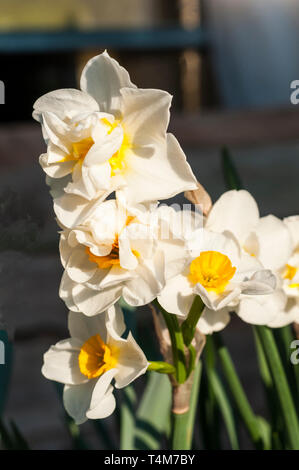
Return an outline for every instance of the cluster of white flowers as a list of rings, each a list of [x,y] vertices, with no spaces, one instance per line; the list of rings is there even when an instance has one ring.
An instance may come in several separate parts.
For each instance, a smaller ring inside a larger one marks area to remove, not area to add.
[[[80,424],[89,418],[104,418],[113,412],[115,405],[112,380],[117,388],[124,387],[147,370],[148,364],[146,357],[131,335],[123,339],[125,328],[122,313],[117,303],[121,297],[132,306],[146,305],[157,298],[164,310],[185,319],[195,298],[200,295],[205,307],[197,326],[205,335],[226,327],[232,310],[248,323],[280,326],[296,319],[299,293],[299,254],[295,251],[299,246],[299,217],[286,219],[282,222],[272,216],[260,218],[255,200],[245,191],[228,191],[218,200],[205,220],[193,212],[176,211],[158,202],[184,191],[197,190],[197,181],[174,135],[167,133],[171,95],[159,90],[139,89],[131,82],[127,71],[105,52],[89,61],[82,72],[81,91],[70,89],[54,91],[38,99],[34,106],[34,116],[41,124],[48,151],[39,158],[53,197],[55,214],[62,229],[60,236],[60,253],[64,271],[60,288],[60,296],[68,306],[70,338],[55,344],[44,356],[43,375],[64,384],[64,404],[69,414]]]

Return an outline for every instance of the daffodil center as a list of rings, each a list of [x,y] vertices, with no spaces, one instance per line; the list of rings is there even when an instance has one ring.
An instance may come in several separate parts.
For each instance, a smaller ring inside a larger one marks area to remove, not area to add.
[[[119,252],[119,247],[118,234],[116,234],[114,242],[113,242],[111,250],[109,254],[105,256],[100,256],[94,255],[88,246],[85,250],[90,261],[96,263],[100,269],[106,269],[111,267],[114,265],[120,265]],[[126,227],[132,223],[137,221],[136,217],[128,215],[124,227]],[[137,258],[140,257],[140,253],[136,250],[133,249],[132,252]]]
[[[295,267],[288,264],[286,264],[285,269],[283,274],[283,278],[291,281],[295,276],[298,270],[298,267]],[[292,283],[288,284],[289,289],[290,288],[299,288],[299,283]]]
[[[90,379],[98,377],[109,370],[113,368],[117,365],[118,359],[118,351],[116,348],[112,348],[105,344],[99,334],[96,334],[88,339],[82,346],[78,358],[79,366],[81,373]]]
[[[104,269],[112,267],[114,265],[118,265],[120,264],[119,255],[119,249],[118,238],[117,236],[112,246],[111,252],[108,255],[104,256],[97,256],[95,255],[91,252],[89,247],[86,247],[86,252],[90,261],[96,263],[100,269]]]
[[[80,163],[82,163],[86,155],[94,143],[94,140],[90,137],[86,138],[81,140],[81,141],[73,143],[72,145],[72,149],[71,153],[74,159],[80,161]]]
[[[128,167],[127,156],[127,151],[131,146],[130,141],[128,135],[124,132],[122,143],[118,151],[114,153],[112,157],[108,160],[111,168],[111,176],[114,176],[118,174],[122,174],[126,171]],[[108,135],[119,125],[121,125],[119,120],[115,120],[112,124],[105,118],[101,120],[108,128]]]
[[[190,267],[189,280],[194,284],[200,283],[206,290],[221,293],[235,274],[236,268],[232,266],[230,259],[225,255],[216,251],[204,251],[196,258],[191,262]]]
[[[60,162],[68,162],[72,161],[73,162],[82,164],[85,157],[88,152],[94,143],[94,140],[90,137],[83,139],[80,141],[72,143],[70,153],[63,158]]]
[[[284,279],[292,280],[297,272],[298,268],[290,265],[288,264],[286,264],[285,270],[283,276]]]

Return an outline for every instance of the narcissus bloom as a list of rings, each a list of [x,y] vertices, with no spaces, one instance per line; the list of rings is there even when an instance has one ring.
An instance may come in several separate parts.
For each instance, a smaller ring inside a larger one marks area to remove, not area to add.
[[[122,312],[118,306],[113,307],[103,314],[89,318],[80,313],[70,312],[68,324],[71,337],[59,342],[53,346],[45,353],[42,373],[47,378],[65,384],[63,396],[63,400],[66,410],[73,418],[77,424],[81,424],[88,419],[100,419],[108,416],[115,410],[115,400],[111,383],[114,378],[116,388],[122,388],[126,386],[146,371],[148,364],[146,357],[129,332],[127,339],[120,338],[125,330]]]
[[[147,304],[153,300],[165,285],[165,276],[173,275],[180,268],[177,259],[181,254],[184,244],[183,240],[160,239],[161,233],[161,220],[158,209],[148,210],[124,205],[124,201],[116,200],[108,200],[96,205],[93,210],[80,226],[72,230],[66,230],[61,233],[60,250],[62,263],[65,269],[60,288],[60,295],[70,310],[80,311],[89,316],[99,313],[113,304],[122,296],[127,303],[134,306]],[[163,219],[163,225],[167,222]]]
[[[189,258],[184,270],[178,275],[167,281],[166,286],[158,297],[159,302],[166,311],[185,317],[189,311],[196,295],[200,296],[206,307],[200,319],[201,331],[206,334],[222,329],[229,321],[229,310],[238,303],[241,293],[252,295],[264,294],[272,292],[275,285],[275,279],[269,270],[263,270],[260,263],[241,250],[239,244],[229,233],[219,234],[204,229],[195,231],[192,237],[188,240]],[[250,311],[248,317],[250,322]]]
[[[197,189],[196,180],[182,150],[174,136],[167,132],[171,97],[167,92],[153,89],[138,89],[131,81],[127,71],[105,52],[89,61],[82,72],[81,81],[81,91],[73,89],[58,90],[47,94],[38,99],[34,105],[33,117],[42,123],[43,134],[48,146],[46,154],[41,155],[40,163],[47,175],[50,186],[55,185],[54,209],[60,222],[69,228],[75,226],[88,208],[88,203],[95,199],[103,200],[112,192],[122,188],[128,201],[132,203],[166,199],[183,191]]]
[[[293,216],[282,220],[272,215],[260,217],[257,204],[253,197],[245,190],[240,191],[229,191],[222,195],[214,205],[206,221],[206,228],[220,232],[230,230],[239,241],[243,250],[251,255],[251,257],[261,262],[264,268],[271,269],[276,276],[277,288],[271,295],[252,297],[242,294],[240,303],[236,308],[239,315],[243,318],[250,309],[254,315],[256,324],[261,323],[267,314],[268,318],[267,326],[280,327],[299,319],[299,298],[298,277],[299,259],[298,255],[299,241],[299,216]]]

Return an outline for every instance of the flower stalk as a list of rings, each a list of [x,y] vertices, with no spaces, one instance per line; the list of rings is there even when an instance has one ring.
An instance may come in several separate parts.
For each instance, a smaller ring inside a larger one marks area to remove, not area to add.
[[[196,326],[201,315],[204,309],[204,304],[202,300],[199,296],[196,296],[193,302],[187,318],[182,324],[181,326],[184,342],[186,346],[190,345],[195,333]]]
[[[214,334],[212,338],[213,340],[222,365],[223,371],[239,413],[255,446],[258,450],[263,448],[263,442],[259,426],[258,418],[254,413],[249,403],[235,368],[228,350],[223,343],[219,334]]]
[[[169,332],[171,342],[173,359],[173,364],[175,368],[175,374],[176,380],[179,384],[183,384],[187,377],[187,373],[185,355],[185,347],[182,332],[180,327],[176,316],[167,312],[160,305],[156,299],[153,303],[161,313],[163,317]]]
[[[173,388],[173,399],[172,422],[172,450],[190,450],[192,445],[193,432],[197,405],[200,382],[202,366],[200,361],[199,361],[194,371],[183,385]],[[184,410],[182,407],[182,397],[185,403],[188,403],[188,408]]]
[[[272,331],[268,327],[260,326],[254,326],[263,348],[274,382],[284,421],[290,447],[294,450],[299,450],[299,425],[294,404],[288,384],[285,372],[283,368],[281,359],[279,355]]]

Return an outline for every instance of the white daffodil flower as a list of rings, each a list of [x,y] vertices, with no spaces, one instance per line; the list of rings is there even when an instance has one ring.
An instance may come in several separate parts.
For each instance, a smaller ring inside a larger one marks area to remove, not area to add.
[[[63,400],[66,411],[75,420],[76,424],[81,424],[88,419],[100,419],[105,418],[112,414],[115,408],[115,400],[111,383],[114,378],[116,388],[122,388],[126,386],[146,371],[148,366],[146,357],[130,333],[126,340],[121,337],[125,330],[122,312],[118,306],[113,306],[104,314],[99,315],[89,318],[81,313],[70,312],[68,322],[70,338],[60,341],[45,353],[42,373],[47,378],[64,384]]]
[[[286,264],[281,268],[280,273],[282,280],[282,287],[287,296],[299,300],[299,216],[292,216],[284,219],[283,222],[286,227],[289,231],[291,239],[292,245],[291,252]]]
[[[97,314],[111,306],[122,296],[127,303],[134,306],[144,305],[154,300],[165,284],[165,277],[170,277],[178,272],[185,261],[184,240],[171,239],[171,233],[163,233],[167,221],[165,217],[161,218],[159,209],[148,210],[144,207],[134,208],[124,205],[124,201],[118,200],[108,200],[94,206],[93,212],[75,229],[61,232],[60,249],[62,263],[65,269],[60,286],[60,295],[70,310],[82,312],[89,316]]]
[[[37,100],[34,105],[33,117],[42,124],[43,134],[48,146],[46,154],[40,156],[40,163],[47,175],[50,186],[55,185],[54,209],[60,222],[68,228],[74,227],[88,208],[89,202],[95,199],[103,200],[112,192],[121,188],[130,204],[165,199],[184,191],[196,189],[196,180],[182,150],[174,136],[167,133],[171,95],[164,91],[152,89],[139,89],[131,82],[128,72],[105,52],[89,60],[81,75],[81,91],[74,89],[63,89],[48,93]]]
[[[276,327],[281,327],[294,322],[299,322],[299,244],[299,216],[295,215],[283,219],[283,223],[289,232],[291,240],[291,252],[288,258],[278,271],[277,276],[279,278],[281,290],[285,295],[284,302],[280,307],[279,312],[269,326]],[[275,248],[277,250],[281,242],[278,243]]]
[[[299,246],[299,216],[287,217],[283,221],[272,215],[260,217],[257,204],[253,197],[245,190],[236,191],[234,190],[224,193],[215,204],[206,220],[205,227],[216,232],[222,232],[228,229],[237,238],[244,251],[248,253],[255,259],[262,263],[263,267],[272,271],[276,277],[277,288],[271,295],[251,297],[245,295],[241,295],[240,302],[236,308],[238,315],[246,321],[248,315],[255,317],[254,324],[266,324],[272,327],[280,327],[299,319],[299,304],[297,300],[299,296],[299,277],[297,273],[299,266],[298,250]],[[266,316],[269,320],[264,323]]]
[[[165,287],[158,297],[159,302],[166,311],[185,317],[187,316],[196,295],[200,296],[206,307],[201,316],[198,326],[203,333],[207,334],[224,328],[230,319],[229,312],[238,302],[241,293],[251,295],[258,295],[272,292],[275,286],[275,278],[269,270],[264,270],[259,262],[246,253],[242,251],[236,239],[228,233],[219,234],[204,230],[196,230],[187,243],[189,251],[189,260],[184,270],[179,274],[168,280]]]

